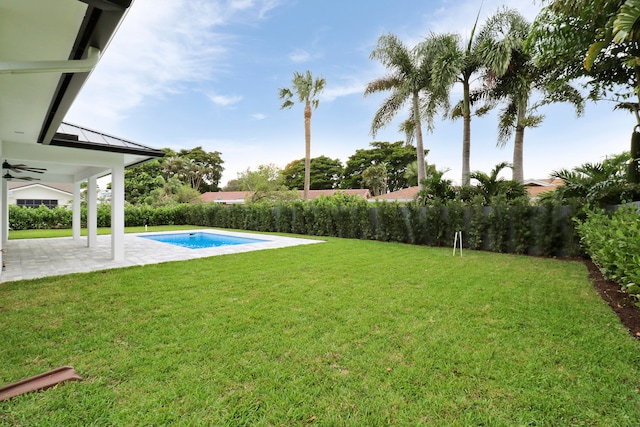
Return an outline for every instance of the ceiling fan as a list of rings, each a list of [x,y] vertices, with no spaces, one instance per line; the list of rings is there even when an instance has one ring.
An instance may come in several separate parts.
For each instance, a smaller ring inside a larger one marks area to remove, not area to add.
[[[15,180],[34,181],[38,181],[41,179],[27,176],[22,177],[18,176],[14,176],[9,173],[5,173],[7,174],[3,175],[3,178],[9,181],[10,180]]]
[[[18,164],[12,165],[8,163],[9,162],[5,160],[2,165],[3,170],[4,169],[8,169],[18,173],[22,172],[26,172],[39,173],[41,174],[48,170],[44,168],[30,167],[24,164]]]

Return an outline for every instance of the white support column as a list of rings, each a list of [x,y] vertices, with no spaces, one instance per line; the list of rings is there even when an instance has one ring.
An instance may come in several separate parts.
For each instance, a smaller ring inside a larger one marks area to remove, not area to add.
[[[112,259],[118,261],[123,260],[125,256],[124,233],[125,224],[124,215],[125,196],[124,185],[124,158],[122,163],[113,167],[111,177],[111,247]]]
[[[72,232],[73,240],[80,240],[81,236],[81,181],[75,181],[73,185],[73,193],[72,216]]]
[[[97,195],[96,190],[97,184],[97,180],[96,176],[93,176],[88,179],[87,194],[87,247],[95,247],[97,243]]]
[[[2,196],[2,201],[0,205],[2,208],[1,217],[0,221],[3,225],[3,230],[4,232],[2,240],[2,247],[5,248],[8,241],[9,231],[9,216],[8,193],[8,183],[5,179],[1,179],[1,188],[0,192]]]
[[[3,213],[0,217],[0,242],[2,242],[2,247],[0,251],[0,276],[4,268],[4,264],[3,253],[6,246],[4,243],[8,238],[8,214],[5,221],[5,217]],[[5,178],[0,178],[1,184],[0,192],[2,193],[0,199],[0,211],[4,213],[8,209],[6,206],[6,202],[8,198],[6,197],[7,191],[7,182]],[[2,156],[3,143],[0,139],[0,159]]]

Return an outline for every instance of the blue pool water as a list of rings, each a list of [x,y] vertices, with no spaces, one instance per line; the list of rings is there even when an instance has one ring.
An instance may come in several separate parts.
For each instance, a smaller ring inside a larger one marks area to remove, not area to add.
[[[192,249],[196,249],[216,247],[228,245],[236,245],[254,243],[264,242],[268,240],[238,237],[204,232],[194,232],[190,233],[161,234],[151,235],[144,235],[140,237],[188,248]]]

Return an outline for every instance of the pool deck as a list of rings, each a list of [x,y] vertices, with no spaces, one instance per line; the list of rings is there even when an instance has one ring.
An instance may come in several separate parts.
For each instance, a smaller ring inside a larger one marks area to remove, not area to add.
[[[263,239],[268,240],[263,242],[239,245],[233,245],[199,249],[190,249],[139,237],[145,234],[164,234],[187,233],[191,230],[163,232],[125,234],[125,256],[123,261],[111,261],[111,235],[98,235],[96,246],[91,248],[87,247],[87,237],[76,240],[70,237],[56,238],[9,240],[5,247],[4,260],[5,266],[0,277],[0,282],[5,282],[75,273],[177,261],[260,250],[281,248],[322,242],[322,240],[317,240],[261,234],[234,232],[210,229],[197,229],[190,232],[208,232],[233,236]]]

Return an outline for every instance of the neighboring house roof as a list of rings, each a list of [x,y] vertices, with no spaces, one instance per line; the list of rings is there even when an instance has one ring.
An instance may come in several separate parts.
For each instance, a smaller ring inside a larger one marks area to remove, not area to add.
[[[524,185],[530,197],[537,197],[542,193],[555,190],[557,186],[564,185],[562,180],[555,178],[551,178],[547,179],[530,179],[525,181]],[[407,202],[412,201],[420,189],[416,186],[412,187],[406,188],[397,191],[370,198],[369,201],[382,200],[388,201]]]
[[[418,186],[411,187],[402,189],[396,191],[373,197],[368,200],[372,201],[379,200],[390,201],[405,202],[409,202],[413,200],[417,194],[419,190]]]
[[[204,202],[231,203],[244,203],[247,197],[251,195],[251,192],[235,191],[229,191],[227,192],[223,191],[221,192],[207,192],[200,195],[200,199]]]
[[[61,184],[39,183],[35,183],[31,182],[27,183],[23,183],[10,181],[8,184],[8,190],[12,191],[25,189],[39,186],[49,188],[61,192],[65,193],[71,196],[73,195],[73,184]]]
[[[559,186],[564,185],[564,183],[561,179],[555,178],[550,178],[546,179],[530,179],[525,181],[524,184],[526,190],[529,196],[533,198],[539,197],[542,194],[548,192],[553,191]]]
[[[236,191],[222,191],[220,192],[208,192],[201,194],[200,199],[204,202],[210,202],[231,204],[238,203],[244,203],[246,199],[252,196],[254,192]],[[322,196],[331,196],[339,193],[358,196],[365,200],[370,197],[370,193],[368,189],[339,189],[335,190],[309,190],[309,199],[313,199]],[[302,190],[298,190],[298,193],[302,198],[304,193]]]

